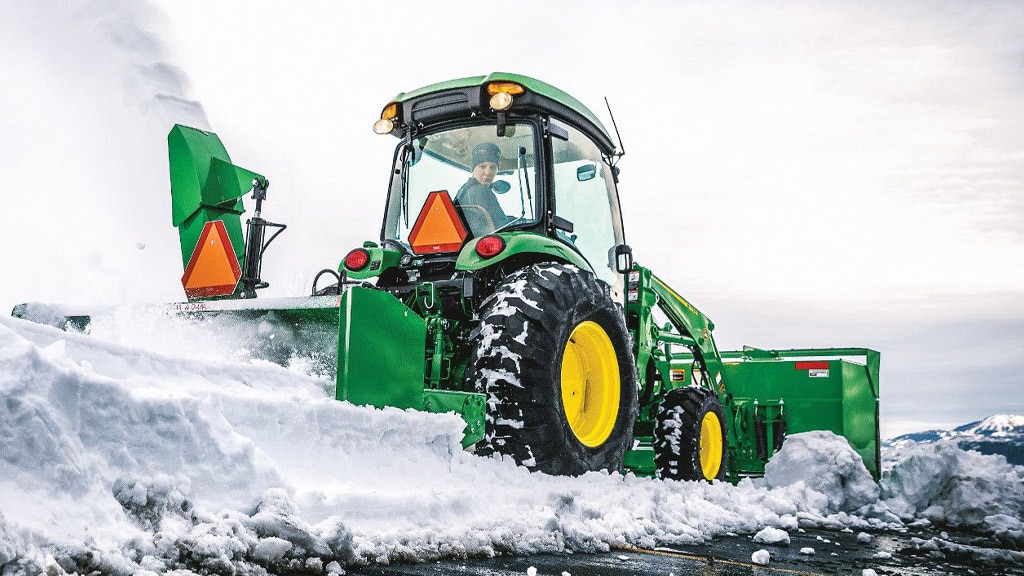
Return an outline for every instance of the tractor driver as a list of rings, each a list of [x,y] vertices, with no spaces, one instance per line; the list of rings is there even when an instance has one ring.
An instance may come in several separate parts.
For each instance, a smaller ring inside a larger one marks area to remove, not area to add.
[[[492,187],[501,158],[499,147],[491,142],[483,142],[473,147],[471,154],[472,175],[456,194],[454,204],[460,207],[473,235],[477,236],[491,232],[514,220],[505,214],[499,203]]]

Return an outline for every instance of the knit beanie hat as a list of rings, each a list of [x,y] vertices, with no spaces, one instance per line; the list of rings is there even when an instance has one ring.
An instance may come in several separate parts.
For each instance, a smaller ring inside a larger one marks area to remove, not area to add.
[[[472,158],[471,169],[483,162],[491,162],[499,165],[501,156],[499,148],[495,144],[488,142],[483,142],[475,146],[472,151]]]

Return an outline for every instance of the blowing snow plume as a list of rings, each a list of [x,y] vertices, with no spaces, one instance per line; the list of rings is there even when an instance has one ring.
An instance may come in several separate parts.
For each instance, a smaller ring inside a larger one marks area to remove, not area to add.
[[[209,125],[202,103],[189,97],[189,81],[184,71],[174,64],[160,31],[165,26],[158,10],[148,1],[126,2],[107,0],[75,1],[54,4],[15,0],[4,4],[3,12],[7,24],[5,34],[12,32],[8,53],[18,60],[25,60],[63,73],[68,81],[51,87],[68,89],[68,97],[84,97],[74,88],[84,76],[94,79],[93,86],[114,80],[121,87],[124,104],[135,107],[145,114],[154,113],[165,124],[181,123],[207,129]]]
[[[0,38],[0,85],[5,86],[0,96],[0,171],[4,176],[4,213],[19,216],[0,229],[0,245],[7,246],[5,268],[22,272],[0,286],[0,308],[8,310],[17,303],[36,300],[87,303],[180,300],[176,240],[169,222],[166,135],[175,122],[203,128],[209,125],[203,106],[190,95],[187,75],[172,62],[172,53],[161,38],[162,18],[149,2],[78,1],[54,3],[14,0],[0,5],[4,31]]]
[[[209,123],[201,103],[188,97],[189,81],[184,71],[171,62],[165,44],[154,30],[161,26],[157,10],[148,2],[93,1],[83,4],[80,9],[86,21],[92,21],[94,33],[103,41],[109,43],[112,55],[116,57],[122,69],[129,98],[145,112],[154,112],[168,126],[178,123],[209,130]]]

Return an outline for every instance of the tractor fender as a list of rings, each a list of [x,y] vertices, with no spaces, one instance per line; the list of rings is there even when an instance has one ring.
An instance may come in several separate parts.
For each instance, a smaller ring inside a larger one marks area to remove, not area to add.
[[[506,245],[502,252],[490,258],[485,258],[479,255],[475,249],[480,238],[471,239],[461,250],[456,263],[456,270],[478,271],[504,261],[523,256],[531,256],[540,255],[547,256],[551,259],[575,265],[581,269],[593,272],[593,267],[577,252],[568,246],[554,239],[536,233],[519,231],[495,234],[504,240]]]

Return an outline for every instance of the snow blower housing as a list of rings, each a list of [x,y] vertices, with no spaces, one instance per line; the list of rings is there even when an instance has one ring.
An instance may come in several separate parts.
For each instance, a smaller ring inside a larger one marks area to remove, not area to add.
[[[498,73],[440,83],[398,95],[385,106],[373,131],[397,138],[380,237],[348,252],[332,275],[337,283],[320,289],[315,279],[311,296],[291,299],[256,299],[266,226],[259,213],[268,186],[265,177],[233,165],[217,135],[177,125],[169,135],[173,222],[179,229],[185,273],[182,280],[189,302],[178,309],[193,314],[230,314],[274,320],[293,333],[315,334],[298,345],[336,351],[336,398],[359,404],[459,413],[467,423],[463,444],[481,454],[501,453],[530,468],[554,474],[579,474],[592,470],[627,470],[663,478],[711,480],[759,475],[787,434],[824,429],[846,437],[876,479],[879,475],[878,352],[862,348],[718,351],[713,336],[714,323],[649,270],[633,260],[619,208],[617,159],[623,154],[597,117],[575,98],[548,84],[525,76]],[[256,213],[242,234],[243,195],[256,198]]]

